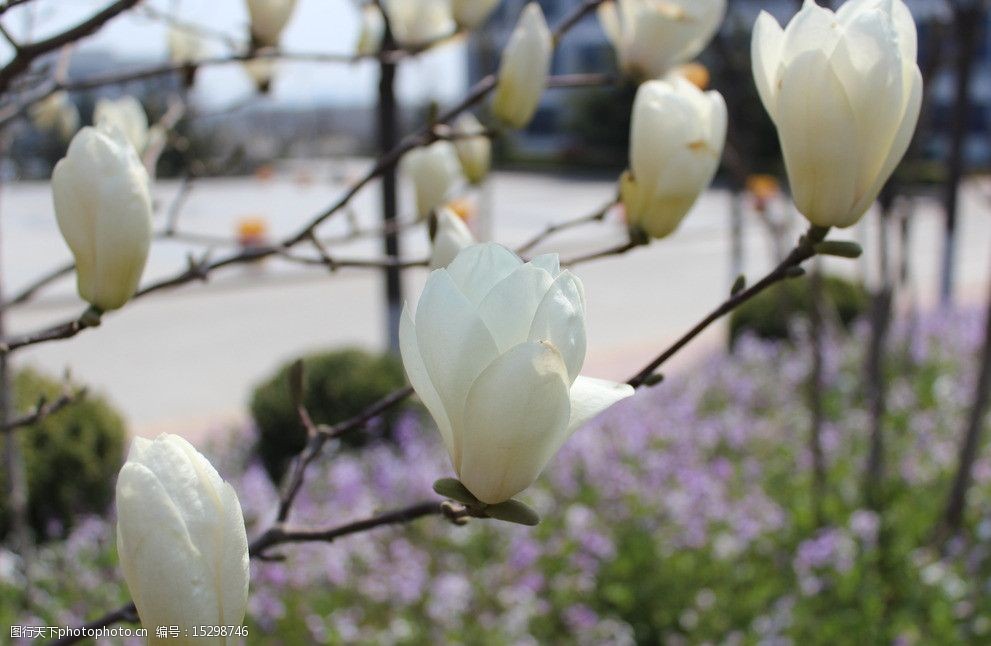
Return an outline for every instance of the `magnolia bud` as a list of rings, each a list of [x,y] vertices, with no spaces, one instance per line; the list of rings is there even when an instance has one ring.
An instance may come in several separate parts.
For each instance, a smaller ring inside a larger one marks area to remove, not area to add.
[[[563,443],[581,424],[620,399],[633,395],[632,387],[578,376],[586,353],[584,289],[580,280],[568,271],[561,271],[557,254],[543,255],[526,264],[506,248],[490,243],[466,247],[447,268],[432,272],[413,314],[405,307],[400,325],[400,348],[409,380],[437,423],[456,473],[469,492],[485,504],[503,503],[532,484]]]
[[[469,113],[463,113],[454,123],[453,132],[456,136],[453,142],[464,173],[469,182],[473,184],[481,183],[487,175],[491,166],[491,141],[485,134],[485,129],[475,116]]]
[[[386,0],[384,7],[387,13],[392,34],[398,44],[408,47],[423,46],[455,34],[456,26],[451,11],[450,0]]]
[[[152,234],[152,209],[148,175],[133,148],[118,131],[85,127],[71,140],[66,157],[57,163],[52,174],[52,187],[56,217],[60,231],[75,257],[78,292],[83,299],[102,311],[118,309],[130,299],[136,290],[146,262]]]
[[[531,2],[525,8],[511,36],[503,54],[492,106],[496,117],[510,127],[520,129],[529,124],[537,110],[549,74],[553,49],[553,38],[540,7],[536,2]]]
[[[428,146],[415,149],[406,154],[402,163],[402,169],[412,180],[414,184],[418,217],[425,217],[433,210],[445,204],[451,197],[458,184],[462,181],[461,168],[455,148],[450,141],[438,141]]]
[[[78,110],[65,91],[56,91],[32,107],[30,114],[35,127],[43,131],[54,132],[65,141],[69,141],[79,128],[80,122],[80,116]]]
[[[623,71],[636,79],[650,79],[662,76],[674,66],[692,59],[705,48],[719,28],[726,12],[726,0],[609,0],[599,6],[598,13],[600,23],[614,47]]]
[[[662,80],[649,81],[640,86],[634,103],[631,132],[630,168],[621,181],[621,195],[631,228],[641,230],[655,238],[662,238],[673,232],[712,180],[719,165],[727,130],[727,108],[721,95],[716,91],[703,92],[679,74],[672,74]]]
[[[453,0],[452,8],[455,21],[460,28],[470,30],[477,28],[485,22],[501,0]]]
[[[147,143],[149,124],[147,116],[140,102],[134,96],[124,96],[114,100],[108,99],[101,99],[97,101],[93,115],[93,124],[99,127],[118,129],[131,144],[139,155],[143,153]]]
[[[297,0],[246,0],[251,26],[251,35],[255,45],[265,47],[274,47],[278,45],[282,32],[292,16]]]
[[[385,19],[380,8],[375,3],[362,6],[361,27],[358,41],[355,48],[356,56],[375,56],[381,51],[385,30]]]
[[[143,626],[154,636],[158,626],[179,626],[181,636],[164,641],[178,646],[200,644],[228,644],[228,637],[193,637],[193,628],[207,626],[241,626],[246,610],[249,578],[247,540],[242,512],[234,489],[222,479],[209,461],[183,438],[165,434],[153,441],[135,437],[126,463],[119,473],[116,490],[117,526],[117,548],[124,577]]]
[[[242,67],[251,79],[258,92],[262,94],[268,94],[271,89],[271,85],[275,75],[277,64],[275,59],[267,57],[258,57],[244,61]]]
[[[754,77],[762,100],[777,128],[795,206],[813,225],[823,227],[847,227],[856,223],[868,210],[906,152],[917,125],[922,95],[922,77],[916,61],[917,35],[912,16],[902,0],[849,0],[835,14],[809,0],[784,30],[768,13],[760,13],[753,32],[752,51]]]
[[[189,29],[174,27],[169,30],[168,37],[168,45],[170,60],[177,65],[189,65],[194,64],[204,57],[205,47],[199,35]]]
[[[453,261],[460,251],[476,242],[473,235],[462,218],[449,208],[442,208],[437,211],[436,231],[433,236],[430,269],[436,269],[446,267]]]

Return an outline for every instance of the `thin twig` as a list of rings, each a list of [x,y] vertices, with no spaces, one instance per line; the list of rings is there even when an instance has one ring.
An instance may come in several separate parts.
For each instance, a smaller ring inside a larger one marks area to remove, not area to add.
[[[804,262],[816,254],[814,246],[825,237],[827,230],[813,227],[801,239],[789,255],[765,277],[751,287],[733,295],[714,310],[627,382],[631,386],[638,388],[648,383],[661,366],[711,325],[743,303],[749,300],[769,287],[793,275],[793,271]]]
[[[83,398],[87,392],[84,388],[73,392],[67,391],[63,393],[56,399],[50,402],[40,401],[33,411],[10,421],[0,428],[0,433],[6,433],[35,424],[56,413]]]

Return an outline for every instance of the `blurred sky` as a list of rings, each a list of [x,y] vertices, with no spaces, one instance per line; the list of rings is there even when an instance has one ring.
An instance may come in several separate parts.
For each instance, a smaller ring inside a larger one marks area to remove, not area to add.
[[[299,105],[333,103],[354,105],[373,104],[377,73],[375,64],[321,64],[281,62],[272,99],[276,102]],[[292,52],[352,53],[358,30],[358,13],[352,0],[298,0],[297,7],[282,39],[283,49]],[[449,102],[461,96],[467,83],[463,44],[451,44],[400,65],[399,94],[404,101],[414,102],[432,99]],[[167,27],[137,9],[110,21],[99,33],[83,41],[79,51],[113,50],[118,56],[135,57],[134,67],[166,60]],[[22,40],[29,32],[32,40],[49,36],[77,23],[110,4],[112,0],[37,0],[4,13],[3,25]],[[248,21],[244,0],[145,0],[144,4],[162,12],[173,12],[183,21],[197,23],[241,39],[246,34]],[[238,65],[227,65],[201,70],[193,97],[201,106],[218,106],[237,101],[253,91],[251,82]],[[209,42],[211,55],[223,55],[227,51],[221,42]],[[11,56],[11,48],[4,41],[0,46],[0,55],[5,60]]]

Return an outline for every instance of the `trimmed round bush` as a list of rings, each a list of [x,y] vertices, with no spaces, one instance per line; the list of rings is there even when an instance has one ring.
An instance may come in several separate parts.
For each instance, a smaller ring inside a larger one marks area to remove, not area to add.
[[[82,515],[106,513],[113,500],[116,475],[123,464],[128,435],[122,415],[105,398],[89,394],[30,426],[15,431],[14,436],[19,445],[27,478],[28,498],[28,519],[36,537],[41,539],[62,537]],[[32,370],[21,370],[14,376],[13,395],[17,415],[33,410],[43,396],[48,402],[57,399],[63,390],[63,383]],[[5,535],[10,529],[9,509],[5,497],[0,499],[0,535]],[[6,476],[0,464],[0,473],[6,481]]]
[[[356,415],[389,393],[406,385],[405,373],[400,360],[392,355],[371,353],[354,348],[305,355],[304,404],[316,424],[334,424]],[[272,481],[279,482],[292,458],[302,451],[306,443],[306,434],[293,405],[288,378],[293,361],[280,368],[274,376],[256,388],[251,396],[250,409],[259,436],[257,447],[258,454]],[[357,431],[341,437],[343,444],[352,447],[362,446],[372,440],[389,439],[392,434],[392,423],[401,407],[395,406],[378,423],[371,426],[365,432]]]
[[[807,318],[811,310],[812,302],[809,276],[803,276],[776,284],[742,305],[733,312],[730,321],[730,345],[734,345],[739,337],[748,332],[760,338],[770,340],[790,340],[794,321],[798,318]],[[849,329],[851,324],[866,313],[869,306],[870,297],[863,285],[835,276],[822,276],[824,302],[845,328]]]

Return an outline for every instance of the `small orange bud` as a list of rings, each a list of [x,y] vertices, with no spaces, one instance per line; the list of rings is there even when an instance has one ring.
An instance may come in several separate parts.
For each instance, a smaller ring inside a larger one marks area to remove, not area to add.
[[[711,74],[705,65],[697,62],[692,62],[680,66],[677,71],[689,81],[700,89],[705,90],[709,87],[711,79]]]

